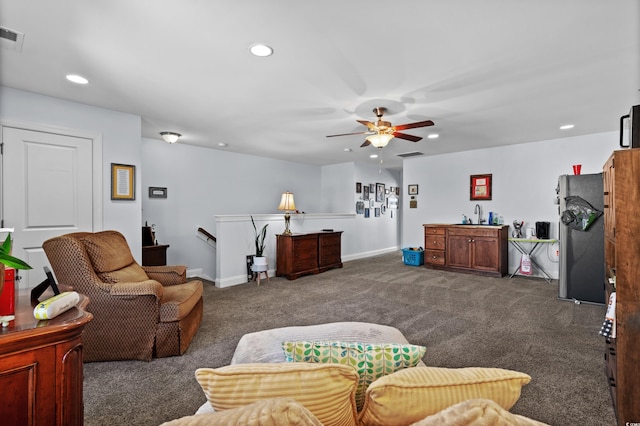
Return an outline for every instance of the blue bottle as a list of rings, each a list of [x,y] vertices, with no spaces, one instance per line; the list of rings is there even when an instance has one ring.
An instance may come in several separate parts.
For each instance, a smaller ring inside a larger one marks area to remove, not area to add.
[[[491,212],[489,212],[488,217],[488,223],[486,224],[491,225],[493,224],[493,213]]]

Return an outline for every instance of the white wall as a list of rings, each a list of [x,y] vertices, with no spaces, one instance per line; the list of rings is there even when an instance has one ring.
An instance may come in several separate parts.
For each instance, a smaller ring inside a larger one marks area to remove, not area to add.
[[[185,264],[190,269],[203,270],[199,275],[212,279],[216,276],[216,249],[195,235],[200,226],[218,238],[214,217],[218,215],[257,214],[285,214],[277,209],[282,193],[287,190],[294,193],[296,206],[300,211],[317,212],[321,209],[320,167],[235,153],[223,150],[191,146],[178,143],[172,145],[160,140],[146,139],[141,140],[144,162],[142,209],[142,223],[155,224],[158,243],[171,245],[167,251],[168,264]],[[167,187],[168,195],[167,199],[152,199],[147,196],[150,187]],[[296,222],[292,219],[292,230]]]
[[[140,146],[141,124],[141,117],[45,96],[6,87],[0,85],[0,119],[3,123],[23,125],[27,128],[31,125],[45,126],[57,129],[62,133],[66,130],[81,131],[102,136],[103,174],[102,178],[103,194],[102,229],[117,229],[125,235],[137,260],[141,261],[141,233],[139,224],[141,215],[141,150]],[[110,163],[122,163],[136,166],[136,201],[111,201],[110,196]]]
[[[400,197],[403,208],[403,221],[402,240],[403,246],[424,246],[423,223],[459,223],[463,214],[473,217],[475,223],[474,207],[476,203],[482,206],[483,215],[486,220],[489,211],[497,212],[504,217],[505,224],[511,225],[514,220],[525,221],[525,227],[534,226],[536,221],[551,221],[550,238],[558,238],[558,206],[553,203],[559,174],[572,174],[572,164],[582,164],[582,174],[600,173],[604,163],[614,149],[618,148],[618,131],[595,134],[451,154],[409,159],[404,161],[403,170],[404,185],[419,184],[418,207],[414,209],[408,208],[408,196]],[[469,201],[470,174],[493,174],[492,201]],[[540,259],[543,267],[555,278],[559,275],[556,256],[547,257],[546,252],[541,251]],[[510,265],[509,272],[515,270],[520,258],[519,253],[511,246],[509,250]]]

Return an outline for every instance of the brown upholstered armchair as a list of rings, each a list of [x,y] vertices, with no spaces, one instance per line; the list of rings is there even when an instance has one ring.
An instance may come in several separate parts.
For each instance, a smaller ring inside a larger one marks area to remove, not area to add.
[[[203,304],[203,286],[201,281],[186,282],[186,266],[140,266],[134,259],[124,236],[116,231],[103,231],[95,233],[73,233],[49,239],[43,243],[43,247],[59,283],[87,296],[90,300],[87,309],[95,318],[84,327],[84,361],[99,361],[133,359],[150,360],[154,357],[164,357],[184,354],[201,323]]]

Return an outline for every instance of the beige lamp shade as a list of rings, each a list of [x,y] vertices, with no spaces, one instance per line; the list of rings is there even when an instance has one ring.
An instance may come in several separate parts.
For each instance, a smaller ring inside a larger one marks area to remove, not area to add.
[[[294,199],[294,194],[291,192],[284,192],[282,195],[279,207],[278,208],[279,210],[283,210],[288,211],[296,210]]]

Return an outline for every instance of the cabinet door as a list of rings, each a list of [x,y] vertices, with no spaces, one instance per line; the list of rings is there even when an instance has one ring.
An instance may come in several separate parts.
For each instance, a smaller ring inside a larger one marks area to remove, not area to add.
[[[446,252],[447,264],[450,267],[458,267],[469,268],[471,265],[471,237],[466,235],[449,235],[447,239],[447,248]]]
[[[499,241],[494,236],[493,238],[487,237],[472,237],[472,266],[474,269],[491,271],[498,271],[500,266],[499,249]]]
[[[34,425],[41,419],[43,424],[56,424],[56,379],[55,346],[49,346],[37,350],[33,350],[0,357],[0,389],[2,389],[2,402],[0,406],[0,423],[8,425]]]

